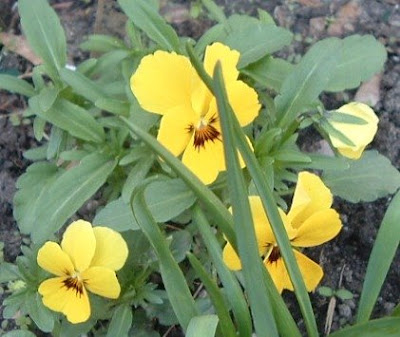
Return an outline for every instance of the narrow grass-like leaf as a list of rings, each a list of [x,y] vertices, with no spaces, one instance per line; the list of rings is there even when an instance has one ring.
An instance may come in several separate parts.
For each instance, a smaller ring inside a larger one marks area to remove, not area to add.
[[[35,94],[35,90],[34,87],[24,80],[14,76],[4,74],[0,74],[0,89],[6,90],[15,93],[23,95],[29,97],[33,96]]]
[[[108,176],[113,170],[116,164],[115,160],[104,154],[97,153],[93,153],[82,160],[79,165],[67,171],[58,177],[41,197],[37,204],[37,211],[34,223],[38,224],[31,234],[33,241],[39,243],[49,238],[51,234],[60,229],[70,216],[72,216],[83,204],[87,200],[104,184]]]
[[[142,187],[137,192],[133,200],[132,207],[134,215],[138,223],[151,244],[158,258],[160,268],[160,272],[162,277],[164,286],[168,294],[168,297],[181,326],[185,331],[188,327],[189,323],[192,318],[198,315],[198,311],[183,274],[177,263],[174,259],[169,248],[166,240],[157,224],[152,217],[148,208],[145,202],[144,193],[144,188]]]
[[[338,59],[337,51],[339,50],[342,44],[341,40],[334,38],[329,38],[318,42],[312,46],[299,63],[295,67],[293,71],[285,78],[281,88],[281,94],[275,98],[279,122],[279,126],[286,127],[291,124],[298,114],[304,110],[307,106],[315,101],[326,86],[335,69]]]
[[[197,316],[191,319],[187,332],[186,337],[214,337],[218,323],[218,317],[215,315],[203,315],[201,316]],[[228,334],[223,336],[229,336]]]
[[[361,295],[357,316],[357,322],[364,322],[368,321],[381,289],[400,242],[400,192],[397,192],[396,196],[392,200],[387,210],[378,232],[369,260],[366,275],[364,279],[363,288]]]
[[[132,20],[134,24],[146,33],[149,37],[151,39],[157,43],[164,49],[171,51],[178,51],[180,44],[178,36],[171,26],[166,23],[162,17],[158,14],[154,8],[148,1],[142,0],[118,0],[119,4],[128,17]]]
[[[222,250],[214,234],[211,230],[210,225],[198,205],[196,205],[193,210],[193,219],[202,237],[220,278],[226,292],[227,298],[231,305],[233,313],[239,333],[240,337],[250,337],[252,333],[252,326],[251,319],[246,300],[243,294],[240,286],[237,280],[222,259]]]
[[[188,257],[190,263],[204,285],[207,292],[210,297],[215,309],[217,315],[219,319],[219,328],[223,333],[223,337],[235,337],[236,333],[235,328],[232,321],[223,295],[220,288],[216,284],[204,268],[201,263],[193,254],[189,253],[187,257]]]
[[[213,192],[204,185],[185,165],[163,146],[152,136],[124,117],[120,117],[126,124],[132,133],[133,133],[137,136],[168,164],[178,175],[194,192],[212,214],[216,223],[232,245],[236,248],[236,241],[233,229],[232,219],[231,215],[224,205]]]
[[[398,337],[400,329],[400,318],[396,317],[397,318],[387,318],[372,320],[371,321],[353,326],[347,327],[329,335],[331,337],[394,337]]]
[[[229,124],[227,125],[228,130],[234,130],[235,136],[239,150],[242,155],[259,194],[281,252],[283,258],[291,280],[304,318],[309,336],[313,337],[318,335],[315,319],[308,294],[302,277],[291,247],[287,234],[276,206],[272,190],[268,184],[268,180],[258,164],[257,160],[247,142],[244,134],[235,116],[231,112],[231,117],[227,119]],[[219,110],[221,115],[225,113],[230,113],[230,111]]]
[[[52,9],[47,0],[18,0],[18,6],[21,19],[21,25],[30,45],[35,53],[42,58],[48,68],[58,71],[66,65],[66,41],[65,34],[55,11]]]
[[[275,322],[268,292],[263,281],[264,276],[263,269],[264,267],[260,259],[258,249],[250,206],[248,201],[247,190],[239,162],[235,139],[229,121],[230,117],[229,112],[230,108],[226,92],[224,87],[221,64],[218,62],[214,70],[214,78],[213,82],[215,95],[221,123],[221,127],[224,143],[224,151],[227,168],[228,188],[230,192],[239,255],[242,263],[242,270],[245,282],[245,288],[248,294],[251,309],[253,317],[255,330],[258,337],[278,336],[277,326]]]

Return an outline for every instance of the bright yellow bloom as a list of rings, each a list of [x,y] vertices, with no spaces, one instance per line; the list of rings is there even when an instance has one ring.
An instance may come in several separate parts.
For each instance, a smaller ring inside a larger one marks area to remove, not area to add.
[[[280,214],[285,226],[292,247],[310,247],[319,245],[335,237],[339,232],[342,226],[337,212],[331,208],[332,202],[332,196],[329,190],[323,183],[318,176],[307,172],[300,172],[291,208],[287,215],[280,209]],[[252,213],[259,253],[279,292],[284,289],[293,290],[293,286],[288,274],[278,246],[262,204],[261,199],[257,196],[250,196],[249,201]],[[322,279],[323,271],[319,265],[294,248],[293,251],[308,291],[313,291]],[[241,261],[231,245],[227,242],[223,251],[223,258],[228,267],[233,270],[241,270]]]
[[[333,127],[341,132],[355,144],[355,146],[350,146],[344,143],[340,140],[331,135],[329,135],[332,145],[344,156],[353,159],[359,159],[366,146],[372,141],[377,131],[377,125],[379,120],[372,109],[366,104],[356,102],[352,102],[343,106],[336,111],[341,112],[364,119],[367,123],[365,124],[352,124],[342,123],[334,121],[330,121]]]
[[[128,251],[126,243],[120,234],[109,228],[103,227],[92,227],[90,223],[82,220],[78,220],[72,223],[64,233],[61,245],[50,241],[46,242],[39,250],[37,260],[40,267],[57,276],[41,283],[38,290],[43,297],[43,304],[54,311],[63,313],[71,323],[78,323],[86,321],[90,316],[91,310],[87,290],[101,296],[114,299],[119,297],[120,287],[115,271],[121,269],[127,259]]]
[[[150,112],[162,115],[158,140],[176,156],[182,155],[182,162],[206,184],[212,183],[217,177],[219,172],[226,169],[223,151],[223,146],[216,100],[201,80],[187,57],[172,52],[158,51],[151,55],[145,56],[130,81],[132,90],[142,108]],[[239,72],[236,67],[240,56],[238,52],[220,43],[215,43],[205,49],[204,68],[211,77],[217,61],[221,62],[225,86],[229,101],[242,127],[248,124],[257,116],[260,107],[256,91],[238,79]],[[240,161],[243,168],[245,163]]]

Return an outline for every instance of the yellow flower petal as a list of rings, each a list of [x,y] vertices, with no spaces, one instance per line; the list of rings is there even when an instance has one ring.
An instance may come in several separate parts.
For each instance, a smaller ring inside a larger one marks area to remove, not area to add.
[[[225,162],[223,148],[223,144],[221,140],[216,139],[213,141],[206,141],[203,146],[196,148],[194,145],[194,136],[193,136],[183,154],[182,161],[204,184],[210,184],[215,181],[220,171],[225,170]]]
[[[80,323],[89,319],[91,311],[89,299],[86,291],[84,287],[82,289],[82,293],[77,292],[75,288],[67,288],[63,282],[69,277],[58,277],[49,279],[41,283],[38,290],[43,297],[42,299],[45,306],[54,311],[63,313],[72,324]]]
[[[277,243],[273,233],[268,219],[265,213],[260,197],[256,196],[249,196],[249,202],[253,219],[257,242],[260,255],[264,255],[269,245]]]
[[[84,281],[85,287],[91,292],[101,296],[114,299],[118,298],[121,290],[118,280],[114,271],[108,268],[102,267],[91,267],[85,271],[80,275]]]
[[[68,254],[72,261],[77,271],[82,271],[88,268],[92,259],[93,258],[96,246],[96,241],[92,226],[90,223],[83,220],[78,220],[69,225],[64,234],[62,239],[61,246],[64,252]]]
[[[122,268],[126,261],[128,254],[128,248],[126,243],[121,234],[109,228],[100,226],[92,228],[96,239],[96,249],[92,260],[90,266],[92,267],[96,266],[101,267],[105,267],[110,269],[116,271]]]
[[[297,229],[297,233],[295,238],[291,240],[292,246],[305,247],[310,247],[319,245],[332,239],[338,234],[342,227],[341,221],[338,214],[335,210],[331,209],[327,209],[313,214]]]
[[[323,276],[323,271],[321,267],[316,263],[303,254],[295,250],[293,250],[296,259],[308,292],[314,291],[317,286],[320,282]],[[286,289],[292,290],[294,288],[290,282],[291,288]]]
[[[379,120],[372,109],[366,104],[355,102],[354,102],[341,106],[338,111],[362,118],[368,123],[366,124],[350,124],[331,121],[331,125],[350,139],[356,146],[349,146],[333,136],[329,135],[332,145],[343,155],[352,159],[359,159],[364,149],[373,139],[376,133]]]
[[[170,53],[163,51],[157,51],[152,55],[148,55],[144,57],[130,81],[131,89],[143,109],[155,113],[163,115],[169,112],[170,109],[180,106],[190,106],[190,101],[192,85],[192,78],[194,71],[187,57],[174,53]]]
[[[162,117],[159,131],[157,139],[162,144],[171,152],[176,156],[179,156],[184,150],[188,144],[192,135],[189,129],[191,125],[197,124],[196,116],[192,109],[183,107],[179,107],[172,110],[167,114]]]
[[[271,262],[267,259],[264,260],[264,264],[270,274],[273,281],[279,293],[280,293],[285,289],[291,289],[292,287],[283,259],[280,257],[275,261]]]
[[[299,172],[298,181],[295,190],[291,208],[288,214],[288,218],[294,228],[298,228],[304,221],[314,213],[331,207],[333,199],[331,192],[317,175],[307,172]]]
[[[204,66],[207,73],[212,77],[216,63],[220,61],[221,63],[224,82],[227,83],[234,81],[238,78],[239,72],[236,67],[240,57],[240,53],[235,50],[231,50],[229,47],[218,42],[216,42],[206,48],[204,60]]]
[[[235,81],[233,82],[228,82],[226,85],[227,94],[229,102],[241,126],[245,126],[252,122],[258,114],[261,106],[258,100],[258,96],[255,90],[243,82],[241,81]]]
[[[356,160],[360,158],[361,157],[363,152],[366,147],[367,146],[361,146],[356,149],[342,147],[337,149],[340,154],[345,157]]]
[[[49,272],[55,275],[59,276],[63,276],[72,275],[74,272],[74,266],[70,258],[61,248],[57,243],[48,241],[39,249],[37,257],[37,262],[40,267]]]
[[[223,250],[223,260],[229,269],[234,270],[239,270],[242,268],[240,259],[229,242],[228,242],[225,246]]]

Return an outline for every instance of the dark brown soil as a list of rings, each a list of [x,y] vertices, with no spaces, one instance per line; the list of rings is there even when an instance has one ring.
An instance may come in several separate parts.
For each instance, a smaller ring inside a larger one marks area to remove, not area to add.
[[[374,108],[380,118],[379,131],[371,147],[388,157],[396,167],[400,167],[400,8],[397,0],[366,1],[348,0],[266,0],[219,0],[226,13],[244,13],[256,15],[256,8],[263,8],[273,15],[278,24],[287,28],[296,34],[294,43],[280,54],[296,61],[296,55],[302,55],[313,41],[329,36],[343,37],[352,34],[372,34],[384,44],[388,52],[388,60],[378,86],[368,92],[376,101]],[[340,235],[334,240],[321,248],[309,250],[307,254],[323,265],[325,274],[322,284],[337,289],[340,275],[343,268],[343,286],[354,294],[354,300],[338,301],[333,320],[333,330],[353,321],[364,278],[367,263],[379,225],[391,198],[385,198],[369,203],[351,204],[336,199],[335,208],[341,213],[344,227]],[[13,262],[20,251],[22,239],[12,215],[12,201],[15,190],[15,182],[30,163],[22,157],[23,151],[37,145],[32,136],[32,126],[20,117],[26,103],[21,97],[0,91],[0,241],[5,243],[4,260]],[[86,56],[77,48],[87,35],[93,32],[96,15],[96,2],[58,0],[51,2],[58,13],[67,32],[70,63],[77,63]],[[196,20],[189,16],[190,1],[173,1],[161,0],[162,12],[178,30],[180,34],[198,38],[212,23],[203,11]],[[374,312],[375,316],[388,315],[400,299],[400,257],[397,253]],[[111,34],[121,34],[123,18],[113,0],[106,8],[106,14],[96,27],[96,31]],[[18,15],[12,8],[14,0],[1,0],[0,5],[0,31],[19,33]],[[0,72],[24,73],[31,65],[18,55],[0,49]],[[320,330],[323,331],[329,299],[314,293],[312,299]],[[328,108],[337,107],[354,98],[355,90],[343,94],[325,95],[323,99]],[[316,133],[309,131],[303,139],[319,139]],[[296,312],[292,294],[287,294],[289,306]],[[21,123],[18,127],[11,123],[19,119]],[[310,147],[309,141],[304,141],[304,147]]]

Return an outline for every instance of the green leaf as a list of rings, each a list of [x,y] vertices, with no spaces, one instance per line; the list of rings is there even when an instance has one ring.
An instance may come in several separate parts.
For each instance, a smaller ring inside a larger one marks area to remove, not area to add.
[[[31,234],[33,241],[39,243],[47,239],[51,234],[60,229],[63,224],[106,182],[108,176],[113,170],[116,164],[115,160],[104,154],[94,153],[83,159],[79,165],[65,172],[56,179],[41,196],[37,203],[36,218],[32,221],[37,225],[35,229]]]
[[[16,331],[11,331],[4,334],[3,337],[36,337],[36,335],[29,331],[25,330],[14,330]]]
[[[189,253],[188,256],[190,263],[204,285],[210,297],[216,312],[217,316],[214,316],[218,319],[215,324],[214,331],[210,331],[210,327],[206,325],[207,329],[207,333],[213,333],[209,336],[214,336],[215,330],[217,326],[219,320],[220,327],[219,328],[223,333],[223,337],[235,337],[236,335],[235,327],[232,321],[223,295],[220,289],[215,282],[204,268],[201,263],[193,254]],[[192,323],[195,318],[190,322],[187,334],[189,337],[192,330],[193,336],[207,336],[206,331],[203,331],[200,326],[192,327]]]
[[[366,35],[362,36],[358,35],[353,35],[343,39],[343,46],[339,53],[340,57],[338,63],[335,68],[333,73],[324,90],[326,91],[339,92],[348,89],[357,88],[360,84],[362,82],[369,79],[373,75],[381,71],[385,62],[387,57],[387,53],[384,46],[371,35]]]
[[[216,329],[219,321],[218,316],[214,315],[204,315],[198,316],[192,318],[190,322],[187,330],[186,337],[214,337],[215,335]],[[228,334],[223,336],[229,336]]]
[[[42,89],[37,97],[37,99],[39,103],[40,109],[43,111],[47,111],[52,107],[60,92],[59,88],[49,86],[51,87],[46,87]]]
[[[197,55],[201,55],[204,51],[206,47],[216,41],[221,41],[226,38],[227,34],[227,31],[225,25],[221,24],[217,24],[206,31],[199,39],[196,44],[194,49]]]
[[[35,94],[35,90],[31,84],[22,79],[17,78],[19,77],[4,74],[0,74],[0,89],[6,90],[11,92],[20,94],[29,97],[33,96]]]
[[[157,222],[165,222],[181,214],[185,210],[192,206],[196,200],[196,196],[194,194],[181,179],[171,179],[173,180],[161,181],[156,181],[149,184],[145,190],[145,199],[151,213]]]
[[[44,332],[51,332],[53,329],[55,321],[55,317],[54,312],[50,311],[47,307],[45,307],[42,301],[41,297],[38,292],[34,292],[27,298],[25,303],[27,310],[27,312],[31,318],[39,328],[41,330]]]
[[[49,160],[53,158],[57,158],[62,151],[65,147],[65,142],[66,144],[68,134],[66,132],[55,126],[52,126],[51,131],[50,138],[48,143],[46,155],[46,159]]]
[[[234,49],[240,52],[240,57],[238,65],[238,69],[243,68],[250,64],[259,60],[266,55],[274,53],[290,43],[292,39],[292,35],[288,30],[270,24],[266,24],[259,22],[255,22],[255,23],[243,25],[238,24],[227,36],[222,42]]]
[[[242,264],[242,271],[244,278],[245,288],[248,295],[256,333],[258,337],[269,336],[278,336],[278,333],[267,289],[263,281],[264,275],[263,271],[264,267],[260,259],[253,221],[248,199],[246,186],[239,162],[238,153],[236,149],[236,144],[230,122],[231,107],[229,105],[226,92],[224,86],[221,65],[219,61],[214,70],[213,82],[214,94],[216,98],[221,124],[221,128],[224,141],[224,152],[227,169],[228,189],[230,193],[232,206],[233,215],[238,246],[238,251]],[[253,281],[258,279],[258,283]]]
[[[34,119],[33,124],[33,129],[35,138],[37,141],[41,141],[44,135],[46,123],[46,120],[43,119],[38,116],[37,115]]]
[[[154,160],[154,156],[149,156],[143,159],[136,164],[131,170],[126,179],[122,189],[122,198],[126,204],[131,202],[131,197],[135,190],[142,182],[146,177],[153,164]]]
[[[49,187],[62,172],[53,164],[45,162],[38,162],[30,165],[24,174],[20,176],[15,186],[19,189],[14,196],[13,205],[14,203],[13,214],[17,221],[19,229],[21,233],[28,234],[34,230],[36,216],[39,205],[39,201],[45,194],[47,197],[47,191]]]
[[[82,50],[96,52],[108,52],[117,49],[125,49],[127,48],[123,40],[115,37],[106,35],[98,34],[89,35],[87,40],[80,44],[80,47]]]
[[[235,139],[239,150],[242,155],[263,204],[266,213],[270,221],[272,229],[276,238],[289,275],[295,290],[295,293],[304,318],[308,334],[313,337],[318,335],[315,319],[309,297],[301,274],[295,258],[283,223],[276,205],[272,189],[267,182],[268,180],[258,163],[257,159],[249,145],[244,133],[240,125],[231,109],[223,109],[221,105],[219,108],[221,119],[221,126],[224,126],[223,115],[227,114],[225,130],[225,135],[228,134],[231,141]],[[270,276],[263,267],[263,277],[255,279],[262,280],[269,293],[271,299],[275,302],[274,309],[278,326],[284,335],[299,336],[300,334],[291,316],[287,309],[280,301],[280,297]],[[225,143],[224,149],[231,148],[224,135]],[[235,183],[235,193],[242,193]],[[251,281],[247,281],[247,284],[255,284]],[[237,230],[243,223],[241,221],[241,225],[234,228]],[[239,239],[243,235],[238,232]],[[239,256],[243,257],[239,248]],[[253,263],[260,260],[253,259]],[[234,135],[230,134],[233,129]],[[243,266],[245,266],[244,258],[243,261]],[[217,101],[218,103],[218,96],[216,93]],[[228,164],[230,160],[226,160]]]
[[[47,159],[47,152],[48,144],[44,145],[34,148],[28,150],[23,153],[23,157],[29,160],[34,161],[38,161]]]
[[[93,221],[93,225],[105,226],[115,230],[119,232],[130,230],[138,230],[139,226],[135,218],[132,213],[130,206],[124,202],[122,198],[120,198],[109,203],[102,209],[97,213]]]
[[[60,75],[64,82],[70,86],[71,86],[74,91],[78,94],[84,97],[90,101],[94,102],[107,96],[106,92],[101,88],[102,87],[84,75],[76,71],[73,71],[65,68],[65,69],[60,70]]]
[[[320,287],[318,287],[317,292],[321,295],[325,297],[330,297],[334,295],[334,291],[330,287],[322,286]]]
[[[47,111],[43,111],[40,106],[37,96],[30,98],[29,103],[30,107],[42,118],[47,121],[68,132],[73,136],[88,141],[96,142],[98,143],[103,142],[105,136],[103,128],[99,125],[92,115],[85,109],[66,100],[61,98],[57,99],[51,108]]]
[[[305,168],[321,170],[347,170],[350,166],[349,161],[342,157],[331,157],[323,155],[312,153],[307,154],[310,159],[311,159],[311,163],[302,163],[297,167]],[[295,166],[296,168],[296,164],[292,164],[294,169]]]
[[[251,64],[241,70],[242,73],[250,77],[263,86],[274,90],[279,93],[286,78],[293,69],[294,65],[282,59],[278,58],[274,58],[270,56],[267,56],[254,63]]]
[[[393,193],[400,187],[400,172],[392,165],[388,159],[374,150],[375,151],[366,151],[359,160],[354,160],[348,159],[349,169],[337,171],[331,170],[325,170],[322,177],[327,186],[330,188],[333,194],[351,202],[356,203],[362,201],[369,202]]]
[[[106,337],[127,337],[132,324],[132,318],[133,318],[131,305],[126,304],[122,304],[117,307],[114,311],[109,325]]]
[[[11,281],[17,280],[17,279],[21,278],[21,276],[16,265],[11,263],[5,262],[1,262],[0,265],[0,283],[5,283]]]
[[[366,323],[360,324],[353,326],[347,327],[329,335],[331,337],[394,337],[398,337],[400,329],[400,318],[385,318],[381,319],[372,320]]]
[[[170,25],[168,25],[149,2],[144,0],[118,0],[119,4],[128,17],[132,20],[134,24],[146,33],[150,39],[160,45],[160,47],[169,51],[178,51],[180,44],[179,39],[176,33]]]
[[[231,271],[227,267],[222,258],[222,249],[206,218],[197,204],[194,208],[193,215],[194,221],[202,237],[213,262],[224,287],[227,299],[231,305],[233,313],[239,334],[239,336],[250,337],[252,333],[252,324],[247,302],[242,291],[239,283]]]
[[[353,299],[354,295],[350,291],[343,288],[340,289],[336,291],[335,292],[335,296],[336,296],[342,300],[348,300]]]
[[[337,50],[342,46],[342,41],[336,38],[328,38],[318,42],[310,48],[298,65],[296,65],[291,73],[285,79],[281,88],[281,94],[275,98],[279,122],[279,126],[288,126],[297,116],[301,112],[310,104],[315,101],[326,86],[336,67],[338,57]]]
[[[101,98],[95,101],[95,106],[103,110],[110,112],[114,114],[119,115],[129,116],[130,105],[128,102],[109,98]]]
[[[357,316],[357,322],[366,322],[369,318],[381,289],[400,242],[400,192],[397,192],[396,196],[392,200],[387,210],[378,232],[368,263],[367,271],[364,280]],[[379,173],[383,175],[385,173]]]
[[[57,72],[66,65],[66,40],[64,32],[56,13],[51,7],[46,0],[18,0],[18,6],[21,19],[21,25],[29,43],[36,55],[40,56],[47,66],[53,72]]]
[[[326,118],[330,121],[336,122],[339,123],[351,124],[362,125],[368,124],[368,122],[364,119],[347,113],[341,112],[332,111],[328,113],[327,112]]]
[[[133,202],[132,206],[134,214],[142,230],[150,242],[158,258],[160,267],[160,271],[163,281],[164,286],[168,294],[169,299],[180,324],[184,330],[186,330],[192,318],[198,315],[198,311],[183,274],[177,263],[174,259],[169,249],[166,241],[157,224],[152,217],[145,201],[142,187],[135,196]]]
[[[175,260],[179,263],[183,261],[186,257],[187,253],[190,251],[193,241],[193,237],[192,235],[189,231],[185,230],[178,230],[180,231],[176,231],[172,232],[171,237],[172,235],[172,240],[170,245],[170,249],[173,256]]]
[[[216,3],[212,0],[201,0],[201,1],[203,5],[207,10],[210,14],[214,20],[220,23],[225,23],[226,21],[226,17],[222,8],[215,4]]]

